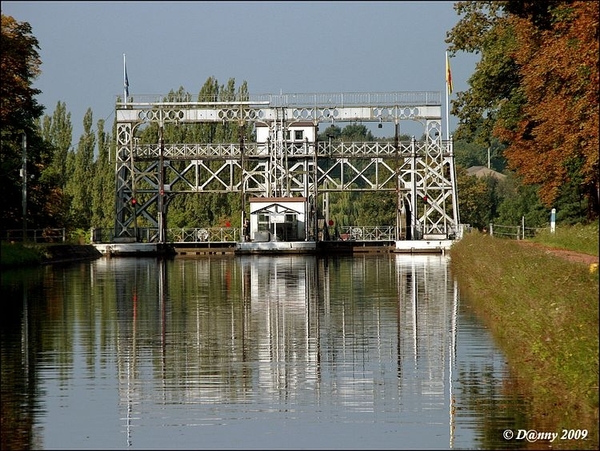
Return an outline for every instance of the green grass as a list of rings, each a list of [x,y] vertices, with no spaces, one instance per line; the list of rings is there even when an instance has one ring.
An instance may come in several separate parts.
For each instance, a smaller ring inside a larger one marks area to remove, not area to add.
[[[537,233],[535,237],[530,240],[554,247],[571,250],[597,256],[599,255],[599,222],[597,221],[588,225],[562,226],[557,226],[554,233],[550,233],[550,229],[545,229]]]
[[[0,267],[4,268],[9,267],[18,267],[35,265],[40,263],[42,259],[42,253],[39,248],[32,246],[26,246],[20,243],[8,243],[2,242],[0,245]]]
[[[500,239],[477,233],[467,235],[450,249],[451,269],[459,281],[461,296],[487,325],[519,379],[526,382],[525,391],[530,394],[532,400],[530,418],[541,419],[557,428],[586,428],[594,432],[596,447],[598,438],[598,316],[599,272],[591,273],[587,266],[569,262],[561,258],[548,254],[542,249],[522,246],[516,240]],[[578,441],[559,445],[567,447],[589,446]]]

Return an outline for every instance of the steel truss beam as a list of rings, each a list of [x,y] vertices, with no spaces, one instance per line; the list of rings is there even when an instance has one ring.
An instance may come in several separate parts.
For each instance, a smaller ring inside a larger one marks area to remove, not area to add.
[[[256,196],[307,196],[316,208],[318,195],[322,193],[348,191],[385,191],[397,193],[399,215],[410,217],[412,237],[435,235],[450,236],[458,232],[459,221],[453,150],[451,141],[442,141],[440,94],[428,93],[369,93],[294,95],[271,96],[243,102],[157,102],[117,103],[115,237],[138,236],[136,228],[142,217],[146,224],[159,230],[163,227],[168,203],[173,195],[195,193],[239,193]],[[286,130],[294,124],[312,122],[316,136],[319,123],[369,121],[398,123],[402,120],[415,120],[424,124],[424,140],[404,142],[287,142],[282,139]],[[167,123],[206,122],[229,122],[268,125],[270,138],[267,143],[163,143],[138,145],[135,134],[140,125],[156,122],[161,129]],[[161,240],[160,233],[151,239]]]

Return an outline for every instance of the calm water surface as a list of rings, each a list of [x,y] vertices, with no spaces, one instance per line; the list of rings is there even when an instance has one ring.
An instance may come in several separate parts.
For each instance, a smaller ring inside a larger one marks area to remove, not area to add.
[[[444,449],[503,448],[518,446],[502,439],[502,430],[522,428],[522,402],[505,387],[511,385],[505,360],[482,325],[470,314],[443,256],[381,255],[327,258],[308,256],[248,256],[166,260],[117,258],[64,266],[50,266],[28,271],[5,271],[2,275],[3,306],[10,305],[2,320],[2,448],[130,448],[134,449],[231,448]]]

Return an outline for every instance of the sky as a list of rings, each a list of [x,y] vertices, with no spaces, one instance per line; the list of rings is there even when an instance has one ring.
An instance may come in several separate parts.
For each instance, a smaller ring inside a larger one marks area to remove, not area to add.
[[[124,75],[123,62],[125,53],[130,94],[166,94],[181,87],[195,96],[210,76],[215,77],[220,85],[233,78],[237,89],[246,80],[250,94],[427,91],[439,91],[445,100],[445,70],[446,34],[460,20],[451,1],[171,1],[2,1],[2,14],[31,25],[33,36],[39,41],[42,73],[32,84],[42,91],[37,101],[46,107],[45,114],[52,115],[59,101],[65,103],[73,125],[73,146],[83,132],[82,120],[88,108],[92,109],[94,126],[99,119],[107,120],[106,130],[110,132],[117,96],[123,96]],[[468,82],[479,56],[460,52],[450,59],[454,91],[450,98],[455,98],[456,92],[468,89]],[[399,132],[420,135],[423,126],[403,120]],[[385,124],[383,129],[371,128],[375,136],[393,136],[393,124]],[[455,129],[458,120],[450,115],[450,132]],[[446,123],[444,102],[442,126]]]

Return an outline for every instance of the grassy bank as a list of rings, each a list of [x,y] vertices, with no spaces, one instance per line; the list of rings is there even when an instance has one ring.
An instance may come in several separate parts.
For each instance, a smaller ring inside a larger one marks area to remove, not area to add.
[[[513,240],[500,239],[477,233],[467,235],[451,249],[451,269],[459,281],[461,296],[487,325],[506,356],[512,369],[523,384],[522,388],[530,397],[532,410],[528,416],[532,419],[531,428],[540,430],[589,429],[592,440],[554,443],[554,448],[598,448],[598,307],[599,285],[598,272],[591,273],[587,265],[569,262],[535,247],[526,247]]]
[[[597,256],[599,255],[599,221],[589,225],[578,225],[566,227],[558,226],[553,234],[549,229],[545,229],[538,232],[532,241],[538,242],[553,247],[575,251]]]
[[[37,265],[42,262],[43,252],[39,247],[25,246],[20,243],[6,243],[2,242],[0,245],[0,268],[8,268],[30,266]]]
[[[62,243],[56,244],[28,244],[24,245],[20,243],[1,243],[0,264],[0,268],[4,269],[35,266],[45,263],[56,263],[95,259],[101,256],[100,252],[90,245],[68,244]]]

